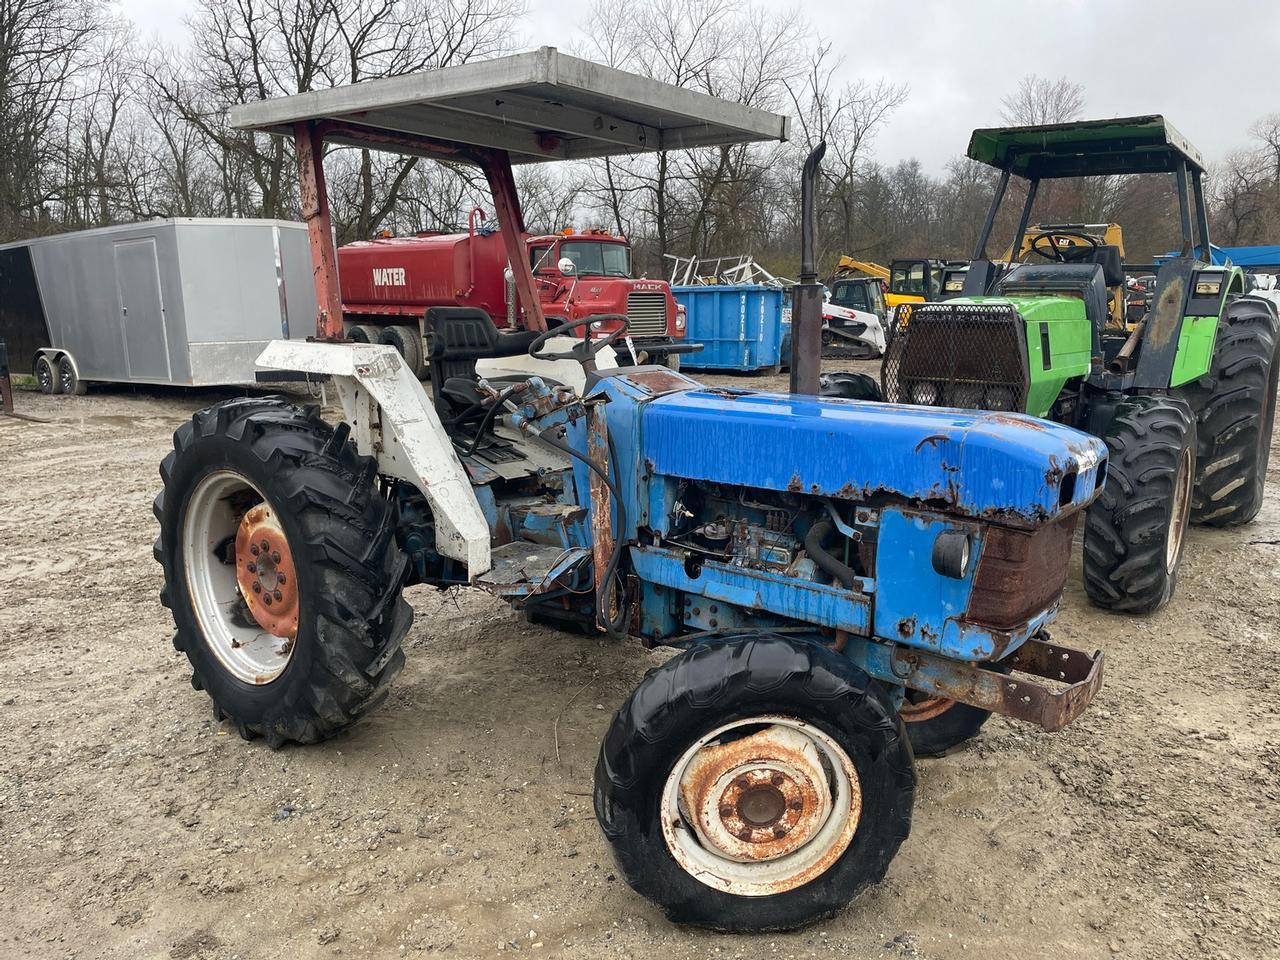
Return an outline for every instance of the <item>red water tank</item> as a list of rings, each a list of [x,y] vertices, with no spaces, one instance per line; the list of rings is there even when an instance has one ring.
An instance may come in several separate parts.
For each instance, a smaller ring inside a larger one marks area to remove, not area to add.
[[[388,238],[352,243],[338,249],[340,284],[346,318],[357,322],[362,318],[406,317],[416,322],[430,306],[473,306],[487,311],[499,326],[505,325],[506,311],[504,274],[506,258],[499,233],[422,235],[408,238]]]

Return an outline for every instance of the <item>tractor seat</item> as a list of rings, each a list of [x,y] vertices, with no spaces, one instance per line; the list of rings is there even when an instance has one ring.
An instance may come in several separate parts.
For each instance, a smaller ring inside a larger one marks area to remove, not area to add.
[[[1104,267],[1097,263],[1025,263],[1017,265],[998,282],[998,295],[1032,294],[1041,295],[1060,293],[1079,295],[1084,302],[1086,317],[1095,331],[1101,331],[1106,325],[1109,314],[1109,299]]]
[[[1110,287],[1123,286],[1125,282],[1123,263],[1119,247],[1115,245],[1100,245],[1093,253],[1088,262],[1102,267],[1105,286]]]
[[[430,361],[473,361],[479,359],[523,355],[539,335],[538,331],[499,331],[489,314],[482,309],[471,307],[436,307],[426,311],[425,319],[427,356]]]

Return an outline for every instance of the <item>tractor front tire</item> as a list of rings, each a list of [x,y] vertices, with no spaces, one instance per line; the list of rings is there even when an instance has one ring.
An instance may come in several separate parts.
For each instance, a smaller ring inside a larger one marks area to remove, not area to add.
[[[199,411],[174,433],[174,449],[160,465],[163,488],[153,507],[161,528],[154,551],[165,572],[161,600],[172,612],[176,627],[173,645],[191,661],[193,687],[211,695],[216,720],[230,719],[244,738],[262,735],[270,746],[321,741],[348,727],[386,696],[390,681],[405,663],[401,643],[412,621],[412,610],[400,595],[407,564],[395,538],[397,509],[375,489],[375,461],[357,454],[345,423],[335,428],[324,422],[314,407],[303,409],[278,398],[235,399]]]
[[[1139,395],[1126,398],[1118,405],[1105,437],[1109,453],[1106,483],[1100,495],[1087,509],[1083,545],[1084,588],[1096,606],[1114,611],[1141,614],[1151,613],[1168,601],[1174,591],[1189,518],[1195,469],[1196,431],[1190,408],[1183,399],[1160,395]]]
[[[595,811],[623,876],[632,888],[661,907],[672,921],[730,932],[787,930],[833,915],[872,883],[879,882],[910,829],[915,776],[911,748],[881,686],[842,656],[817,643],[778,635],[755,635],[706,640],[650,672],[616,714],[603,741],[595,775]]]
[[[1261,508],[1275,416],[1280,347],[1275,309],[1268,301],[1247,297],[1230,302],[1219,325],[1210,371],[1181,390],[1197,417],[1197,469],[1191,512],[1192,523],[1223,527],[1245,524],[1253,520]]]

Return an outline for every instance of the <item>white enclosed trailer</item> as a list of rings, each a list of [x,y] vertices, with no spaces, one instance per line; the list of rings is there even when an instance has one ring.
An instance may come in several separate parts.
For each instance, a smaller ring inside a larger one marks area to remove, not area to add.
[[[45,237],[0,246],[0,339],[8,343],[12,370],[34,372],[46,392],[81,392],[89,381],[195,386],[254,384],[256,359],[269,341],[305,337],[314,332],[316,301],[306,226],[277,220],[164,219]]]

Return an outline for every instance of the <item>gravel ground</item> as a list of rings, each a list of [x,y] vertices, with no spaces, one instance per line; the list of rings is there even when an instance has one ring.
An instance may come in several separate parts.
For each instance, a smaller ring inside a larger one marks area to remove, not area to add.
[[[0,649],[6,666],[0,687],[0,957],[252,958],[541,955],[575,957],[798,957],[1275,958],[1280,940],[1280,708],[1276,606],[1280,596],[1280,456],[1274,457],[1264,513],[1247,529],[1192,532],[1175,603],[1145,620],[1091,610],[1074,575],[1056,632],[1068,644],[1105,648],[1109,673],[1096,703],[1075,725],[1054,736],[997,717],[976,741],[945,759],[920,762],[914,829],[884,881],[834,920],[793,934],[746,938],[677,929],[617,878],[590,809],[591,773],[600,737],[615,707],[663,653],[531,627],[504,605],[473,592],[408,591],[418,616],[406,644],[408,664],[386,705],[349,733],[323,746],[274,752],[213,721],[208,698],[188,685],[190,669],[170,645],[171,621],[157,599],[161,574],[151,555],[158,467],[174,429],[190,412],[228,394],[115,389],[73,399],[18,392],[18,409],[47,422],[0,419]],[[778,386],[784,379],[733,377],[718,382]]]

